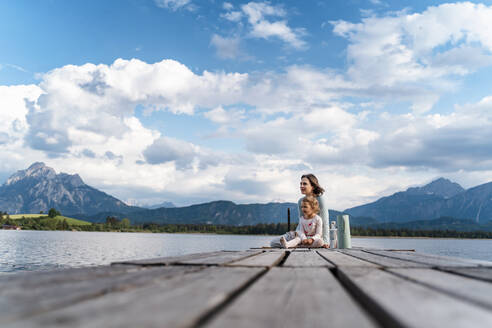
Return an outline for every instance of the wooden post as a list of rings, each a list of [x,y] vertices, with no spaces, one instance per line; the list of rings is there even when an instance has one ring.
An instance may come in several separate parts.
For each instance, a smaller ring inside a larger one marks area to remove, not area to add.
[[[287,227],[288,227],[287,231],[290,231],[290,224],[291,226],[290,219],[290,208],[288,208],[287,211]]]

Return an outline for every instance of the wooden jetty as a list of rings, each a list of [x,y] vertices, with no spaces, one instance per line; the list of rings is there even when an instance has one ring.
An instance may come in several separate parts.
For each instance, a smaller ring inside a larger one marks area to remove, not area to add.
[[[106,266],[6,275],[0,277],[0,327],[243,327],[314,327],[492,327],[492,262],[480,261],[421,254],[412,251],[365,249],[356,248],[343,250],[307,249],[282,250],[278,249],[253,249],[245,251],[223,251],[154,259],[114,263]]]

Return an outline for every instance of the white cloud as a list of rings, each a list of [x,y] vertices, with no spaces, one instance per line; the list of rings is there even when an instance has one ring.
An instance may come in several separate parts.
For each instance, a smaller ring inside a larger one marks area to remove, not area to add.
[[[148,147],[143,151],[146,161],[151,164],[158,164],[170,162],[174,162],[178,168],[188,168],[192,166],[194,158],[199,152],[199,148],[190,143],[177,139],[166,137],[162,137],[157,139]]]
[[[230,21],[240,23],[243,17],[247,19],[250,29],[248,36],[254,38],[270,39],[275,38],[284,42],[294,49],[307,49],[307,43],[302,39],[306,33],[305,28],[291,28],[288,24],[286,19],[287,13],[282,6],[273,6],[268,2],[250,2],[241,6],[241,11],[234,11],[232,5],[223,5],[227,12],[220,16]]]
[[[221,14],[221,18],[222,17],[232,22],[238,22],[242,19],[243,15],[241,11],[231,11],[224,14]]]
[[[238,109],[233,109],[225,110],[223,107],[219,106],[203,114],[208,119],[216,123],[223,124],[229,124],[236,123],[246,118],[244,110]]]
[[[18,71],[25,73],[29,73],[30,72],[26,69],[20,66],[14,64],[10,64],[6,63],[4,64],[0,64],[0,70],[5,67],[11,68]]]
[[[236,58],[240,56],[240,52],[239,48],[240,40],[238,37],[226,38],[220,36],[216,34],[214,34],[211,39],[211,43],[216,49],[217,56],[223,59],[232,59]]]
[[[252,29],[249,35],[254,37],[268,39],[272,37],[276,37],[287,43],[291,46],[298,49],[303,49],[307,47],[306,42],[302,38],[305,34],[305,30],[301,28],[296,29],[292,29],[288,26],[286,20],[281,20],[272,22],[265,18],[269,16],[278,17],[285,17],[286,13],[284,9],[278,6],[272,6],[267,2],[251,2],[241,7],[244,13],[247,17]]]
[[[175,11],[182,8],[185,8],[189,10],[193,10],[194,6],[192,5],[191,0],[154,0],[157,6],[163,8],[169,9],[173,11]]]
[[[234,8],[233,4],[232,4],[228,2],[224,2],[223,5],[223,9],[228,10],[232,10]]]
[[[317,174],[327,191],[333,208],[342,209],[436,176],[446,172],[456,175],[463,170],[472,176],[477,171],[490,175],[492,129],[492,97],[485,97],[477,103],[458,106],[445,114],[406,113],[400,114],[380,113],[385,99],[414,100],[415,111],[429,109],[443,91],[434,85],[439,82],[450,88],[446,73],[438,78],[429,77],[425,70],[438,71],[453,68],[453,76],[467,74],[490,63],[483,41],[467,42],[468,35],[455,44],[448,40],[442,50],[442,44],[427,47],[407,45],[410,63],[418,66],[412,77],[398,77],[392,69],[394,61],[384,64],[385,49],[380,44],[373,47],[382,51],[379,68],[384,71],[372,81],[351,72],[360,60],[365,60],[364,54],[353,55],[349,74],[305,66],[289,66],[282,72],[258,72],[247,74],[216,72],[195,73],[178,61],[166,60],[151,64],[138,60],[117,60],[111,65],[68,65],[42,75],[40,85],[0,87],[0,117],[6,126],[0,135],[0,151],[5,161],[0,164],[2,172],[25,167],[35,160],[41,160],[59,170],[80,174],[88,183],[125,199],[156,198],[156,192],[179,204],[216,199],[229,199],[241,202],[265,202],[275,199],[296,200],[299,175],[309,170]],[[135,106],[141,106],[150,111],[163,110],[177,114],[194,115],[197,108],[204,117],[218,125],[220,138],[235,138],[241,146],[228,153],[210,149],[146,127],[135,115]],[[370,27],[368,21],[357,27],[338,22],[338,31],[354,45],[362,45],[360,38]],[[399,16],[371,18],[375,30],[388,19],[391,23],[384,34],[399,44],[390,31],[402,31],[403,13]],[[361,105],[342,102],[345,96],[369,97]],[[369,35],[378,42],[377,32],[373,31]]]
[[[7,138],[13,142],[18,141],[24,136],[28,128],[26,117],[28,113],[28,109],[26,106],[26,102],[33,102],[42,94],[42,90],[38,86],[30,85],[21,85],[17,86],[0,86],[0,120],[2,123],[2,131],[4,134],[4,139]]]
[[[401,91],[409,95],[420,95],[414,103],[415,112],[424,112],[430,109],[442,93],[456,87],[453,77],[468,74],[480,68],[491,64],[492,38],[488,32],[492,27],[492,7],[466,2],[465,3],[445,4],[435,7],[430,7],[421,13],[410,14],[404,11],[381,17],[373,16],[362,19],[361,23],[355,24],[344,21],[332,22],[335,34],[348,39],[350,43],[347,49],[347,55],[349,63],[348,76],[355,84],[373,94],[381,94]]]

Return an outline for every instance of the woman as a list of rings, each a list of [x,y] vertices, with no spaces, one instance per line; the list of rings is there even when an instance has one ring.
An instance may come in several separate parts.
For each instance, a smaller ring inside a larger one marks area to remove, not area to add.
[[[317,178],[312,174],[306,174],[301,176],[300,189],[301,193],[306,196],[314,196],[318,201],[320,210],[318,215],[321,217],[323,224],[323,230],[322,234],[324,245],[323,247],[328,248],[330,247],[329,232],[329,214],[328,210],[327,203],[323,194],[324,190],[320,185]],[[271,247],[282,247],[282,245],[279,238],[284,237],[286,241],[293,240],[296,236],[296,231],[290,231],[280,237],[277,237],[271,241]],[[303,197],[298,200],[298,207],[299,213],[302,213],[301,209],[301,205]]]

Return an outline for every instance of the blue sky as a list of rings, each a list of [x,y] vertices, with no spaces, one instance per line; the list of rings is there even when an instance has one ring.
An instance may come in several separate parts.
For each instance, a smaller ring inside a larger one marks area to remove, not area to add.
[[[297,200],[299,175],[309,171],[319,176],[334,209],[345,209],[410,186],[423,184],[443,175],[467,187],[492,180],[492,114],[492,1],[453,2],[437,1],[249,1],[165,0],[75,1],[49,0],[43,1],[0,1],[0,117],[5,127],[0,133],[0,180],[38,160],[61,172],[79,173],[87,183],[134,204],[150,204],[168,201],[183,205],[225,198],[240,203]]]

